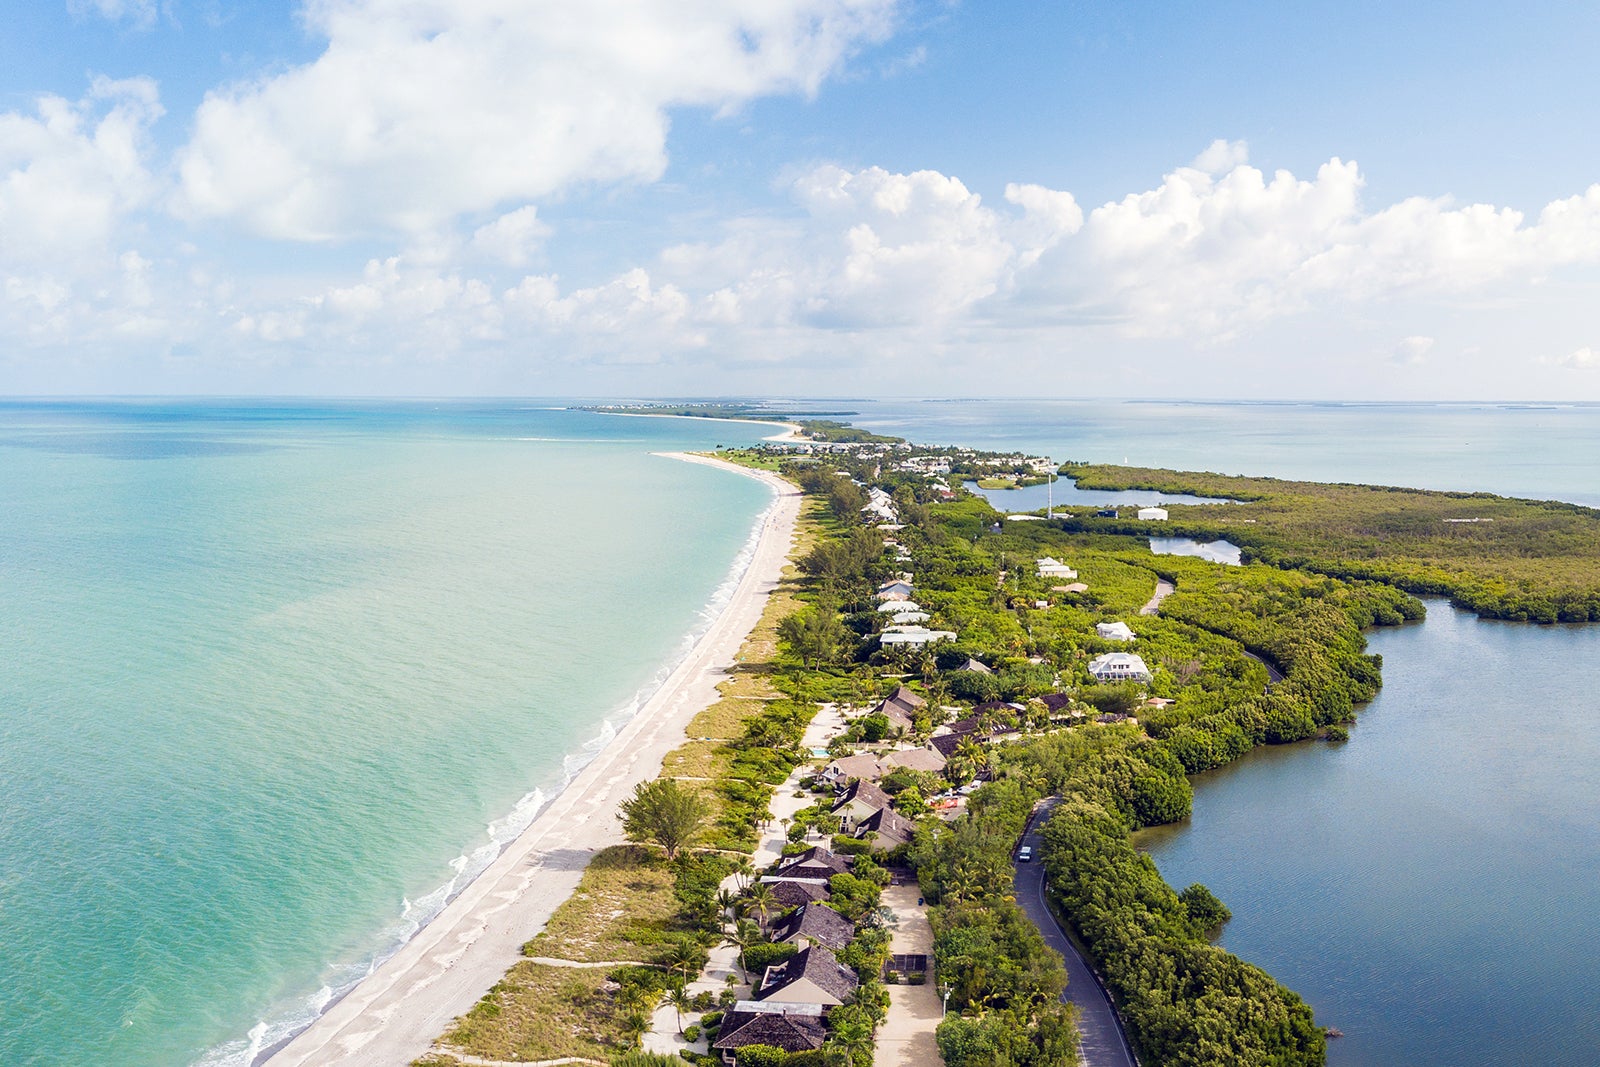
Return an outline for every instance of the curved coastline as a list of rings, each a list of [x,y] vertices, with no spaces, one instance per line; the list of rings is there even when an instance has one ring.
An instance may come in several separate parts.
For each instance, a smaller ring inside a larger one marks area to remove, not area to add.
[[[716,686],[757,621],[789,558],[800,501],[799,490],[775,475],[704,456],[681,453],[655,453],[667,458],[713,466],[762,481],[776,496],[758,520],[754,550],[726,604],[655,692],[483,872],[385,961],[324,1009],[309,1026],[251,1061],[273,1067],[406,1063],[423,1054],[453,1019],[474,1005],[520,957],[520,949],[574,890],[593,852],[622,840],[614,813],[635,783],[656,774],[666,753],[683,741],[688,720],[717,698]]]

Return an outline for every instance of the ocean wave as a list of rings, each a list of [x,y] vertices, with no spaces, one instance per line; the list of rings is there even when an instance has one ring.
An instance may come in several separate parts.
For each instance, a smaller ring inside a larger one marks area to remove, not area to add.
[[[358,960],[329,964],[327,981],[315,992],[257,1022],[244,1037],[225,1042],[208,1051],[191,1067],[253,1067],[311,1025],[335,1003],[399,951],[496,860],[505,848],[526,830],[543,810],[615,739],[620,728],[635,717],[693,651],[731,601],[739,585],[752,564],[763,530],[777,505],[776,497],[758,516],[725,577],[696,615],[696,622],[672,654],[630,698],[603,719],[595,736],[562,759],[563,782],[550,794],[537,787],[525,794],[507,815],[486,826],[486,842],[450,861],[452,876],[441,885],[415,900],[403,897],[399,919],[379,935],[377,949]]]

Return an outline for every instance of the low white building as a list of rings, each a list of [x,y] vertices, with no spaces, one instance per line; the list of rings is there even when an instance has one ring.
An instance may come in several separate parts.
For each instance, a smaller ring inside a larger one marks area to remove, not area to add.
[[[1096,624],[1097,633],[1101,639],[1119,641],[1132,641],[1136,639],[1136,635],[1125,622],[1118,621],[1113,622]]]
[[[908,599],[899,599],[897,600],[886,600],[880,603],[876,609],[879,613],[900,614],[925,610],[919,604]]]
[[[1137,516],[1139,520],[1146,521],[1166,521],[1169,517],[1167,509],[1159,507],[1146,507],[1138,510]]]
[[[890,623],[896,626],[927,622],[931,617],[926,611],[917,610],[894,613],[890,618]]]
[[[1121,652],[1104,653],[1092,660],[1088,666],[1089,673],[1099,682],[1110,682],[1128,680],[1147,682],[1151,681],[1153,676],[1142,658],[1136,654]]]
[[[958,635],[954,632],[930,630],[919,626],[909,626],[883,632],[880,636],[880,642],[882,646],[901,645],[925,645],[947,640],[954,641]]]
[[[1066,564],[1051,557],[1044,557],[1036,561],[1039,577],[1055,577],[1073,579],[1078,576],[1077,572]]]

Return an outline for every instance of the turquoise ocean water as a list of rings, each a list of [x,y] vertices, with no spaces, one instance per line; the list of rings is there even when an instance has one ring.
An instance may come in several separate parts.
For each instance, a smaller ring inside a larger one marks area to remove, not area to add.
[[[0,1061],[8,1064],[241,1065],[394,948],[510,838],[682,653],[745,551],[770,491],[753,480],[648,454],[759,438],[762,427],[591,415],[512,404],[2,403],[0,416]]]

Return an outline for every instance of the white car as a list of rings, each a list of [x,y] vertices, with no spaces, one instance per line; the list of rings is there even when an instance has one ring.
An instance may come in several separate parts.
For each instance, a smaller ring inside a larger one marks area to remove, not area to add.
[[[1024,863],[1032,861],[1032,850],[1031,846],[1024,845],[1019,850],[1017,856],[1017,860]]]

